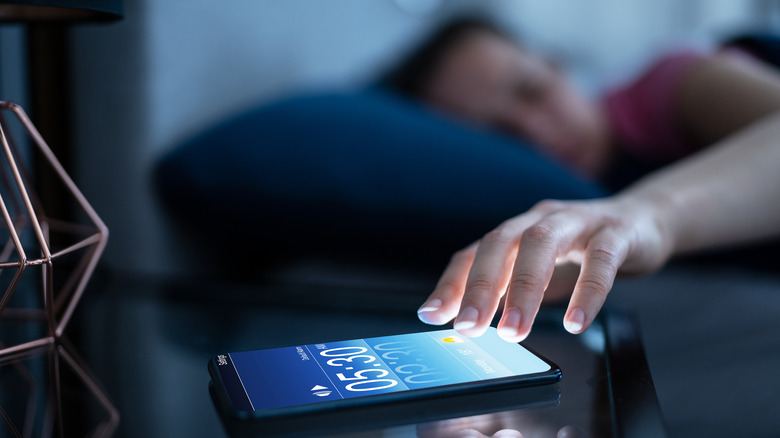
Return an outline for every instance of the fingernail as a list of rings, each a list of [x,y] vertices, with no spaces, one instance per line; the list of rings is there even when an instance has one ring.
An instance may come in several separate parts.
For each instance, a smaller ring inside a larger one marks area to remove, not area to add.
[[[564,328],[571,333],[576,334],[580,333],[583,327],[585,319],[585,315],[583,309],[577,308],[572,310],[569,314],[568,318],[564,319]]]
[[[430,300],[425,303],[418,309],[418,313],[435,311],[439,309],[442,305],[443,304],[441,300],[437,298]]]
[[[520,336],[519,330],[522,316],[519,310],[514,308],[511,308],[505,313],[502,324],[497,330],[498,335],[503,339],[509,342],[519,342],[527,336]]]
[[[427,324],[434,325],[440,325],[445,323],[451,319],[451,317],[447,318],[442,318],[442,316],[431,312],[434,312],[440,309],[442,305],[442,301],[439,299],[432,299],[427,302],[421,307],[418,310],[418,318],[423,322]]]
[[[511,429],[503,429],[496,432],[496,433],[491,436],[494,438],[523,438],[522,434],[519,431]],[[474,436],[478,436],[480,435],[476,435]]]
[[[454,325],[455,330],[467,330],[476,326],[479,314],[478,310],[472,307],[467,307],[462,310],[456,321]]]

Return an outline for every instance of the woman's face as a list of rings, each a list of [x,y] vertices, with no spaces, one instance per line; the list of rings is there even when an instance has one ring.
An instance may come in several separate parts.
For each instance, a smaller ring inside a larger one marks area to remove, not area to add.
[[[583,97],[557,68],[541,58],[498,36],[485,31],[474,31],[446,53],[427,86],[423,98],[436,108],[470,122],[499,129],[509,134],[525,138],[544,153],[587,176],[597,176],[606,164],[609,144],[608,131],[600,108]]]

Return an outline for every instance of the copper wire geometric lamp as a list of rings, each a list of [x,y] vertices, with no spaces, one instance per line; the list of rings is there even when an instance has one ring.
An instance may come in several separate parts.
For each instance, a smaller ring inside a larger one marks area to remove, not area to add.
[[[0,330],[0,357],[52,343],[61,337],[79,301],[105,247],[108,237],[108,229],[68,175],[21,107],[13,103],[0,101],[0,196],[0,304],[0,322],[13,324],[40,321],[40,329],[19,328],[8,330],[15,342],[4,339],[5,330]],[[54,182],[62,185],[74,208],[74,216],[78,220],[50,217],[36,190],[36,175],[50,171]],[[31,173],[29,162],[36,157],[35,171]]]

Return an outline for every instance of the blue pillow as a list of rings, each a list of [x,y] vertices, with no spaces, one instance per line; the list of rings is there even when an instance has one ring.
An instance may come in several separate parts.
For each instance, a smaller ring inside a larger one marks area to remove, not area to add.
[[[157,185],[171,209],[192,226],[217,228],[219,224],[231,224],[231,234],[240,229],[241,239],[278,240],[285,244],[325,242],[338,245],[438,247],[446,252],[475,240],[507,218],[523,212],[543,198],[572,199],[602,196],[606,191],[597,184],[583,180],[517,141],[456,123],[387,91],[370,90],[366,91],[306,95],[283,99],[251,110],[207,130],[166,155],[157,168]]]

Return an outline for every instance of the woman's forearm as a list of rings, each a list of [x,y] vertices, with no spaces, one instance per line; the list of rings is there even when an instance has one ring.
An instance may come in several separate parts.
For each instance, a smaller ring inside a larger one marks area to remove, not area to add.
[[[780,112],[775,112],[705,150],[639,181],[617,196],[622,201],[647,203],[655,212],[660,227],[670,240],[670,253],[678,253],[757,240],[780,234]]]

